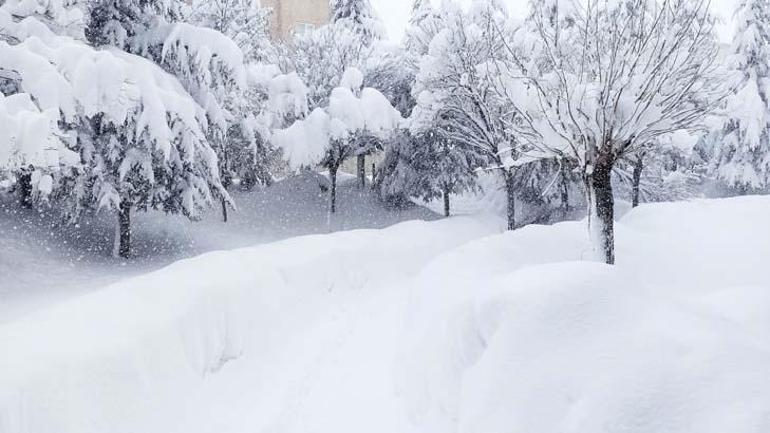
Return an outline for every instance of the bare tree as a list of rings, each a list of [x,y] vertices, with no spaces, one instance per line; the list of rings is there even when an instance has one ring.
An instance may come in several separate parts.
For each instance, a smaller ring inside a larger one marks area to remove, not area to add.
[[[542,154],[566,158],[581,169],[588,207],[588,227],[598,258],[610,264],[615,263],[613,216],[614,199],[610,176],[617,161],[662,136],[681,130],[698,129],[705,117],[715,110],[728,93],[720,77],[718,49],[713,32],[714,20],[710,14],[708,0],[625,0],[614,2],[591,0],[577,2],[553,0],[549,2],[533,2],[530,20],[506,46],[510,60],[499,66],[500,81],[518,115],[510,127],[519,131],[519,137]]]

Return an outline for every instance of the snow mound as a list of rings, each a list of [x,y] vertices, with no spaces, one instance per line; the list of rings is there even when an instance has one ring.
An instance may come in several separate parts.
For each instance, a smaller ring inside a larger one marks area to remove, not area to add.
[[[770,275],[761,264],[770,254],[770,197],[647,205],[631,211],[617,223],[618,265],[613,267],[581,260],[590,254],[584,224],[573,222],[495,234],[493,223],[467,218],[405,223],[383,230],[363,230],[297,238],[244,250],[210,253],[36,312],[0,326],[0,433],[164,432],[207,433],[252,432],[491,433],[501,432],[766,433],[770,428]]]
[[[246,423],[243,418],[225,414],[242,404],[247,406],[242,416],[260,414],[258,422],[270,423],[269,407],[255,413],[254,404],[266,399],[265,407],[291,398],[289,384],[297,379],[296,372],[282,373],[288,365],[313,363],[308,353],[315,340],[301,345],[299,353],[287,360],[272,361],[292,337],[313,328],[315,318],[347,297],[415,272],[439,252],[490,232],[484,225],[465,218],[431,223],[411,221],[382,230],[365,230],[297,238],[250,249],[212,253],[176,263],[167,268],[37,312],[0,327],[0,432],[207,432],[233,431],[216,423]],[[272,376],[284,378],[275,386],[264,391]]]
[[[760,221],[770,210],[768,197],[749,197],[738,199],[649,205],[632,211],[618,223],[619,266],[614,267],[579,261],[589,250],[582,223],[564,223],[549,227],[533,227],[474,241],[438,257],[415,278],[398,361],[398,386],[410,419],[424,432],[646,432],[764,432],[770,429],[770,332],[770,276],[758,262],[770,255],[770,229]]]
[[[404,380],[413,421],[424,425],[424,431],[507,432],[514,426],[517,431],[544,432],[763,432],[770,428],[767,405],[770,400],[769,341],[752,338],[752,334],[704,308],[699,308],[649,295],[620,270],[597,264],[575,262],[533,266],[478,283],[490,294],[474,297],[461,304],[409,346],[408,376]]]

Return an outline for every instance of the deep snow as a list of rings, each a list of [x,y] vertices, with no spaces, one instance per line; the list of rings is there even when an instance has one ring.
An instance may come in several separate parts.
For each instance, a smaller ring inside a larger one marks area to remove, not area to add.
[[[252,248],[206,254],[27,315],[0,327],[0,432],[376,432],[634,432],[763,433],[770,430],[770,276],[763,264],[770,255],[770,196],[646,205],[627,213],[617,224],[618,267],[580,261],[589,254],[584,225],[578,222],[529,227],[509,233],[498,233],[498,222],[462,217],[432,222],[408,222],[382,230],[366,230],[296,238]]]
[[[338,195],[338,213],[330,219],[328,215],[328,195],[321,188],[329,183],[325,177],[308,172],[277,182],[270,187],[248,192],[232,191],[238,210],[229,212],[229,223],[222,223],[221,209],[211,209],[200,222],[192,222],[182,216],[167,215],[156,211],[135,213],[133,217],[133,259],[129,262],[111,257],[115,229],[116,215],[102,211],[94,217],[84,217],[78,225],[61,224],[55,213],[49,214],[20,210],[12,197],[0,197],[0,324],[48,305],[90,292],[122,279],[156,270],[179,260],[207,252],[245,247],[297,236],[366,228],[382,228],[407,220],[434,220],[439,215],[420,207],[397,210],[383,208],[372,191],[357,191],[353,176],[341,173]]]

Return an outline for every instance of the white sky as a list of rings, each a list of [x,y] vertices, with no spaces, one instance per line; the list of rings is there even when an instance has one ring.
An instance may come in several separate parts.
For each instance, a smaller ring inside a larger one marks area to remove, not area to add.
[[[374,7],[383,21],[388,32],[389,37],[393,41],[399,41],[402,37],[409,18],[412,2],[412,0],[371,0]],[[732,24],[730,23],[733,12],[739,0],[711,0],[715,13],[723,19],[723,23],[719,29],[720,37],[724,42],[728,42],[732,34]],[[508,4],[510,14],[515,17],[523,18],[526,14],[527,0],[502,0]],[[457,0],[462,4],[466,5],[471,4],[472,0]],[[436,5],[440,4],[440,0],[431,0]]]

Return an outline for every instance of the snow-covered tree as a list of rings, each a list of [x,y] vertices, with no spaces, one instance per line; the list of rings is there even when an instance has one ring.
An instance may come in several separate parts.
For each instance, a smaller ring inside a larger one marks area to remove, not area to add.
[[[232,175],[228,133],[243,130],[230,127],[241,124],[244,105],[243,98],[246,82],[242,51],[231,39],[216,30],[193,25],[180,21],[183,17],[183,3],[178,0],[128,1],[117,3],[107,0],[95,0],[89,4],[89,19],[86,34],[92,44],[99,46],[112,46],[148,58],[178,78],[187,91],[206,111],[208,126],[205,133],[219,156],[220,174],[225,187],[230,187]],[[221,201],[225,222],[227,218],[228,198],[223,196]],[[251,136],[244,140],[253,140]]]
[[[354,68],[362,72],[365,77],[369,76],[370,65],[385,63],[374,61],[378,57],[389,58],[379,53],[374,53],[381,48],[362,42],[362,36],[351,26],[344,21],[330,23],[312,31],[296,35],[287,48],[286,59],[288,64],[285,69],[295,71],[309,88],[309,104],[310,110],[327,105],[331,94],[349,68]],[[363,158],[377,148],[380,143],[367,136],[360,136],[354,147],[354,153],[347,157],[358,157],[359,177],[364,177],[361,173],[364,169]],[[381,84],[381,75],[370,84],[375,85]]]
[[[738,90],[728,101],[727,114],[719,143],[715,148],[714,163],[717,177],[729,186],[740,190],[765,189],[770,187],[770,4],[764,0],[743,0],[734,16],[737,26],[732,45],[731,66],[737,71],[740,82]]]
[[[405,49],[410,55],[411,64],[404,65],[407,67],[419,68],[418,62],[420,58],[428,53],[430,43],[444,26],[444,22],[441,13],[441,9],[435,9],[429,0],[415,0],[413,4],[412,12],[403,42]]]
[[[422,186],[418,183],[422,180],[419,176],[419,169],[418,148],[421,144],[405,127],[396,131],[390,139],[382,160],[379,165],[374,185],[382,202],[389,206],[397,208],[404,208],[412,205],[411,198],[418,196]]]
[[[545,156],[569,159],[582,172],[588,206],[588,224],[597,255],[608,263],[614,263],[613,196],[611,174],[618,160],[658,138],[676,131],[698,128],[705,117],[720,104],[726,92],[719,71],[719,56],[713,33],[713,20],[704,0],[625,0],[617,2],[589,1],[586,7],[562,7],[560,1],[532,2],[530,25],[519,32],[516,43],[505,45],[511,56],[505,67],[501,67],[512,107],[520,115],[519,122],[511,123],[518,136]]]
[[[129,52],[136,51],[135,43],[140,42],[142,37],[148,32],[156,28],[182,19],[183,13],[183,3],[178,0],[122,0],[118,1],[106,0],[94,0],[87,3],[87,24],[85,30],[85,34],[89,42],[95,46],[105,46],[110,45]]]
[[[508,228],[512,230],[516,227],[515,204],[516,169],[514,162],[521,151],[520,140],[510,127],[511,123],[516,122],[517,111],[511,109],[505,93],[499,92],[498,73],[493,67],[497,62],[503,62],[498,56],[505,55],[507,16],[504,8],[493,0],[484,0],[474,4],[467,14],[458,7],[450,5],[442,11],[443,27],[430,42],[428,52],[420,61],[420,68],[413,92],[416,96],[417,106],[410,117],[413,133],[434,128],[449,141],[477,154],[484,159],[486,169],[498,172],[506,190]]]
[[[374,40],[383,38],[384,34],[383,26],[377,17],[373,8],[369,0],[332,0],[331,5],[331,19],[332,23],[344,25],[355,32],[361,38],[359,42],[369,46]]]
[[[217,170],[217,157],[208,140],[210,106],[203,107],[177,79],[154,62],[117,48],[107,49],[95,48],[79,37],[74,38],[64,34],[84,34],[94,41],[107,42],[111,37],[124,48],[134,45],[152,29],[154,6],[131,4],[119,13],[106,5],[93,5],[104,13],[99,23],[76,32],[53,24],[57,22],[49,2],[41,2],[38,8],[27,7],[28,16],[19,22],[17,10],[13,15],[0,11],[5,41],[0,42],[0,75],[16,81],[15,85],[3,87],[16,89],[15,99],[26,93],[39,111],[54,114],[63,134],[52,131],[53,136],[64,143],[68,152],[78,155],[77,161],[60,167],[56,174],[56,187],[52,195],[70,220],[77,220],[82,213],[99,209],[117,210],[119,231],[116,237],[116,254],[126,257],[130,255],[130,221],[132,209],[158,209],[195,218],[218,196],[228,199]],[[143,12],[139,19],[133,22],[125,18],[133,12]],[[43,14],[43,21],[36,19]]]
[[[295,35],[285,48],[281,66],[283,71],[296,73],[308,88],[308,105],[310,110],[328,105],[329,98],[333,89],[337,86],[348,68],[355,68],[366,74],[366,62],[371,53],[371,47],[361,44],[360,37],[348,27],[341,25],[329,24],[310,31]]]
[[[447,218],[451,214],[450,198],[451,194],[459,194],[476,189],[476,169],[484,163],[483,159],[471,149],[467,149],[460,143],[455,143],[450,140],[440,131],[429,130],[416,137],[418,144],[413,163],[416,169],[416,186],[413,190],[414,195],[425,200],[442,199],[444,214]]]
[[[439,13],[431,7],[430,1],[416,0],[413,4],[413,10],[403,43],[403,49],[392,55],[385,57],[367,76],[367,83],[383,92],[404,117],[408,119],[417,103],[413,91],[421,58],[428,53],[428,47],[431,41],[444,25]],[[411,203],[410,198],[419,196],[424,188],[422,181],[418,176],[420,172],[418,153],[423,142],[406,130],[395,135],[385,148],[382,162],[379,167],[375,184],[381,199],[386,203],[400,207]]]
[[[46,77],[43,64],[39,73],[33,76],[33,68],[23,68],[27,62],[34,62],[24,48],[17,46],[29,37],[43,36],[47,23],[65,34],[83,38],[83,14],[77,2],[50,1],[41,3],[7,0],[0,3],[0,49],[6,57],[0,60],[0,182],[15,186],[23,206],[30,207],[35,198],[46,200],[52,191],[60,169],[78,163],[78,155],[70,150],[68,145],[72,138],[59,125],[62,116],[58,106],[50,97],[41,102],[25,88],[34,88],[42,93],[46,85],[52,86],[59,83],[52,77]],[[56,94],[56,89],[49,89],[49,94]]]
[[[271,185],[276,170],[280,170],[282,166],[280,152],[276,151],[270,143],[270,136],[274,130],[284,128],[307,111],[307,89],[296,74],[283,75],[277,65],[267,64],[251,64],[247,69],[247,86],[241,100],[241,114],[238,122],[231,124],[226,137],[229,155],[229,172],[239,179],[241,187],[248,190],[258,185]]]
[[[296,169],[321,165],[329,170],[331,183],[330,196],[330,213],[336,212],[336,181],[338,169],[345,160],[355,154],[355,142],[363,137],[383,138],[396,129],[401,119],[399,112],[391,106],[387,98],[375,89],[362,87],[363,81],[362,73],[354,68],[348,68],[339,83],[339,87],[334,88],[328,98],[328,105],[324,107],[316,107],[305,118],[298,120],[287,128],[273,133],[272,142],[284,151],[285,156],[291,167]]]
[[[252,1],[234,0],[199,0],[193,4],[191,19],[193,23],[214,29],[226,35],[236,43],[243,53],[247,66],[247,84],[236,92],[231,92],[224,98],[225,104],[232,117],[224,138],[224,150],[220,154],[224,166],[223,175],[226,182],[231,177],[238,178],[242,187],[249,189],[258,184],[265,185],[270,184],[278,161],[277,154],[268,143],[272,128],[285,126],[284,122],[293,120],[294,113],[282,113],[283,106],[272,106],[276,99],[271,96],[271,87],[280,81],[278,47],[274,46],[268,34],[271,11]],[[304,86],[295,87],[299,98],[306,98]],[[281,114],[289,114],[289,118],[281,119]]]
[[[275,63],[275,49],[269,35],[269,29],[272,12],[267,8],[260,7],[259,3],[252,0],[195,0],[192,4],[192,10],[190,16],[190,23],[216,30],[233,40],[242,51],[247,62]]]

